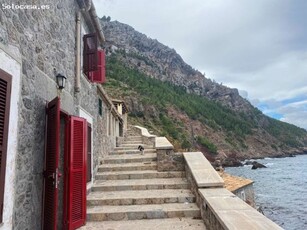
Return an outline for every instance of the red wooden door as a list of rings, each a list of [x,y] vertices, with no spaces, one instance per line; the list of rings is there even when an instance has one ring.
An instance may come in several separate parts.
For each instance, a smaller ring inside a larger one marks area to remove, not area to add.
[[[67,174],[66,175],[65,195],[66,199],[65,204],[65,217],[66,229],[72,230],[76,229],[85,224],[86,216],[86,191],[87,155],[86,157],[87,149],[87,123],[85,119],[78,117],[70,116],[68,123],[68,150],[66,170]]]
[[[58,166],[60,146],[60,134],[59,136],[60,128],[60,100],[58,97],[48,103],[47,110],[47,124],[46,147],[45,155],[44,176],[44,201],[43,228],[45,230],[56,230],[57,222],[58,193]]]

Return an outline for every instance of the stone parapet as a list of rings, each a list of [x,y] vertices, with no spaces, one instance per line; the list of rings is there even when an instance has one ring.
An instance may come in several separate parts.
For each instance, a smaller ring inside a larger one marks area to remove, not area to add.
[[[211,230],[218,230],[225,229],[229,230],[246,229],[255,229],[264,230],[268,229],[272,230],[283,229],[256,210],[234,194],[225,188],[224,187],[225,185],[223,180],[211,165],[209,161],[205,158],[201,152],[189,152],[183,154],[186,164],[185,166],[187,179],[190,184],[192,191],[196,197],[196,202],[201,211],[201,216],[207,228]]]
[[[210,229],[214,230],[227,229],[249,229],[268,230],[266,229],[274,230],[278,230],[282,229],[282,228],[256,210],[236,196],[225,188],[213,188],[211,189],[199,189],[199,193],[202,199],[201,212],[202,219],[205,221],[206,226]]]
[[[142,136],[142,140],[143,144],[148,145],[150,145],[154,147],[155,145],[155,141],[156,135],[154,135],[150,134],[146,128],[138,126],[134,126],[134,130],[141,136]]]
[[[157,170],[161,172],[162,171],[183,171],[184,169],[184,161],[182,153],[178,152],[175,152],[171,149],[157,149]]]
[[[183,155],[189,169],[196,184],[198,188],[217,187],[223,187],[224,183],[223,179],[219,176],[215,169],[212,167],[210,163],[201,152],[184,152]]]
[[[183,171],[184,169],[184,163],[183,154],[179,152],[174,152],[174,148],[172,144],[170,143],[166,137],[156,137],[155,140],[155,146],[157,153],[157,167],[158,171]]]

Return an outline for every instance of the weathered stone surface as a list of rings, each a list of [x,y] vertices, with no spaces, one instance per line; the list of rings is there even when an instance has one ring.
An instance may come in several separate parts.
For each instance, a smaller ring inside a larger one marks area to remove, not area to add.
[[[200,189],[199,192],[204,203],[201,206],[201,213],[202,217],[205,222],[207,227],[214,230],[225,229],[259,229],[263,230],[270,229],[278,230],[283,229],[250,206],[233,194],[227,190],[223,188],[213,188],[211,189]]]
[[[184,161],[182,153],[178,152],[175,152],[171,149],[157,149],[157,169],[159,172],[166,171],[183,171],[184,169]]]
[[[87,111],[92,117],[94,125],[92,126],[93,142],[92,155],[94,156],[93,163],[94,173],[97,172],[99,159],[108,153],[115,144],[115,138],[110,138],[107,133],[106,115],[108,111],[107,106],[103,105],[103,116],[99,116],[97,106],[98,97],[96,85],[91,83],[81,75],[81,91],[76,95],[74,91],[75,75],[75,43],[76,25],[75,21],[76,13],[79,9],[77,2],[68,0],[60,1],[45,0],[32,3],[38,5],[42,4],[51,6],[49,10],[12,10],[0,8],[0,44],[14,54],[20,51],[22,63],[21,80],[21,91],[18,115],[15,120],[18,124],[18,154],[16,158],[15,198],[13,220],[13,229],[20,230],[30,229],[35,230],[41,229],[42,210],[43,178],[44,156],[45,148],[46,102],[59,95],[61,99],[61,109],[72,115],[79,116],[79,107]],[[55,76],[59,72],[67,77],[67,84],[62,93],[58,93],[55,81]]]
[[[144,220],[122,221],[117,221],[95,222],[88,222],[86,226],[79,228],[82,230],[99,230],[104,229],[113,230],[136,230],[140,229],[145,230],[152,230],[156,229],[163,230],[179,230],[177,229],[186,230],[207,230],[202,220],[193,219],[189,218],[169,218],[167,219],[162,219]]]
[[[198,187],[198,188],[205,187],[222,187],[224,186],[224,182],[223,180],[211,165],[201,152],[186,152],[188,153],[183,153],[185,160],[190,171]]]

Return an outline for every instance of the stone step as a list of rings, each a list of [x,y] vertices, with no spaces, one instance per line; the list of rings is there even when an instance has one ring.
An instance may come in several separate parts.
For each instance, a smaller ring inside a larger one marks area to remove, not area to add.
[[[121,146],[117,147],[114,148],[114,151],[123,150],[127,150],[131,151],[132,150],[136,150],[140,151],[138,148],[139,145],[134,146],[122,147]],[[146,151],[146,149],[154,149],[153,146],[149,146],[145,147],[142,145]]]
[[[137,144],[123,144],[119,146],[114,148],[114,150],[122,150],[127,149],[132,150],[130,149],[134,150],[132,149],[136,150],[140,150],[137,148],[141,145],[144,149],[154,149],[154,147],[149,145]]]
[[[129,141],[133,141],[138,140],[136,141],[142,140],[142,136],[127,136],[123,139]]]
[[[153,148],[153,146],[149,145],[147,145],[140,143],[141,144],[137,143],[132,143],[134,144],[129,143],[129,144],[124,143],[122,144],[118,147],[123,147],[134,148],[138,148],[139,145],[141,145],[145,148]]]
[[[119,180],[96,180],[96,181],[92,187],[92,192],[99,191],[111,191],[142,190],[146,190],[169,189],[189,189],[190,187],[189,183],[187,182],[186,178],[155,178],[153,179],[141,179]]]
[[[126,155],[115,155],[109,156],[102,161],[103,163],[110,164],[130,163],[142,162],[146,162],[157,161],[157,154],[155,153],[149,153],[145,155],[138,154]]]
[[[112,205],[138,205],[151,204],[174,203],[191,203],[195,202],[195,197],[190,190],[182,189],[166,189],[161,192],[161,190],[155,190],[121,191],[99,192],[93,192],[87,196],[87,206]]]
[[[96,180],[116,180],[135,179],[144,179],[163,178],[180,178],[185,177],[185,172],[181,171],[158,172],[155,170],[147,170],[143,171],[139,170],[141,171],[125,171],[107,172],[97,173],[96,176]]]
[[[116,150],[109,153],[109,155],[114,155],[129,154],[141,154],[141,152],[140,151],[136,149],[137,150],[129,150],[126,149],[122,150]],[[144,151],[145,155],[147,153],[155,153],[156,151],[156,149],[145,149]]]
[[[144,220],[122,221],[116,221],[94,222],[87,222],[85,226],[78,229],[82,230],[96,230],[100,229],[115,230],[207,230],[202,220],[198,219],[188,218],[166,218],[164,219],[150,219]]]
[[[200,218],[200,211],[195,203],[173,203],[169,204],[162,204],[140,205],[132,205],[110,206],[103,206],[87,207],[87,221],[94,221],[127,220],[150,219],[173,218],[187,217]]]
[[[153,170],[157,169],[157,163],[155,162],[142,162],[138,163],[131,163],[113,164],[106,164],[99,166],[98,171],[99,172],[118,171],[127,171],[132,170],[130,171],[141,170]]]
[[[121,143],[124,144],[135,144],[142,145],[143,144],[142,140],[132,140],[128,141],[130,140],[125,140]]]

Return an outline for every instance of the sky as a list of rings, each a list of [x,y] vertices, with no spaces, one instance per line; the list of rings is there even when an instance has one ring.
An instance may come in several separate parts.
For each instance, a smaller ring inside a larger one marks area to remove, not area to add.
[[[245,97],[265,114],[277,119],[294,124],[307,130],[307,0],[154,0],[93,0],[98,16],[110,16],[112,20],[116,20],[129,25],[138,31],[176,50],[189,65],[203,73],[209,78],[229,87],[238,89],[241,96]]]

